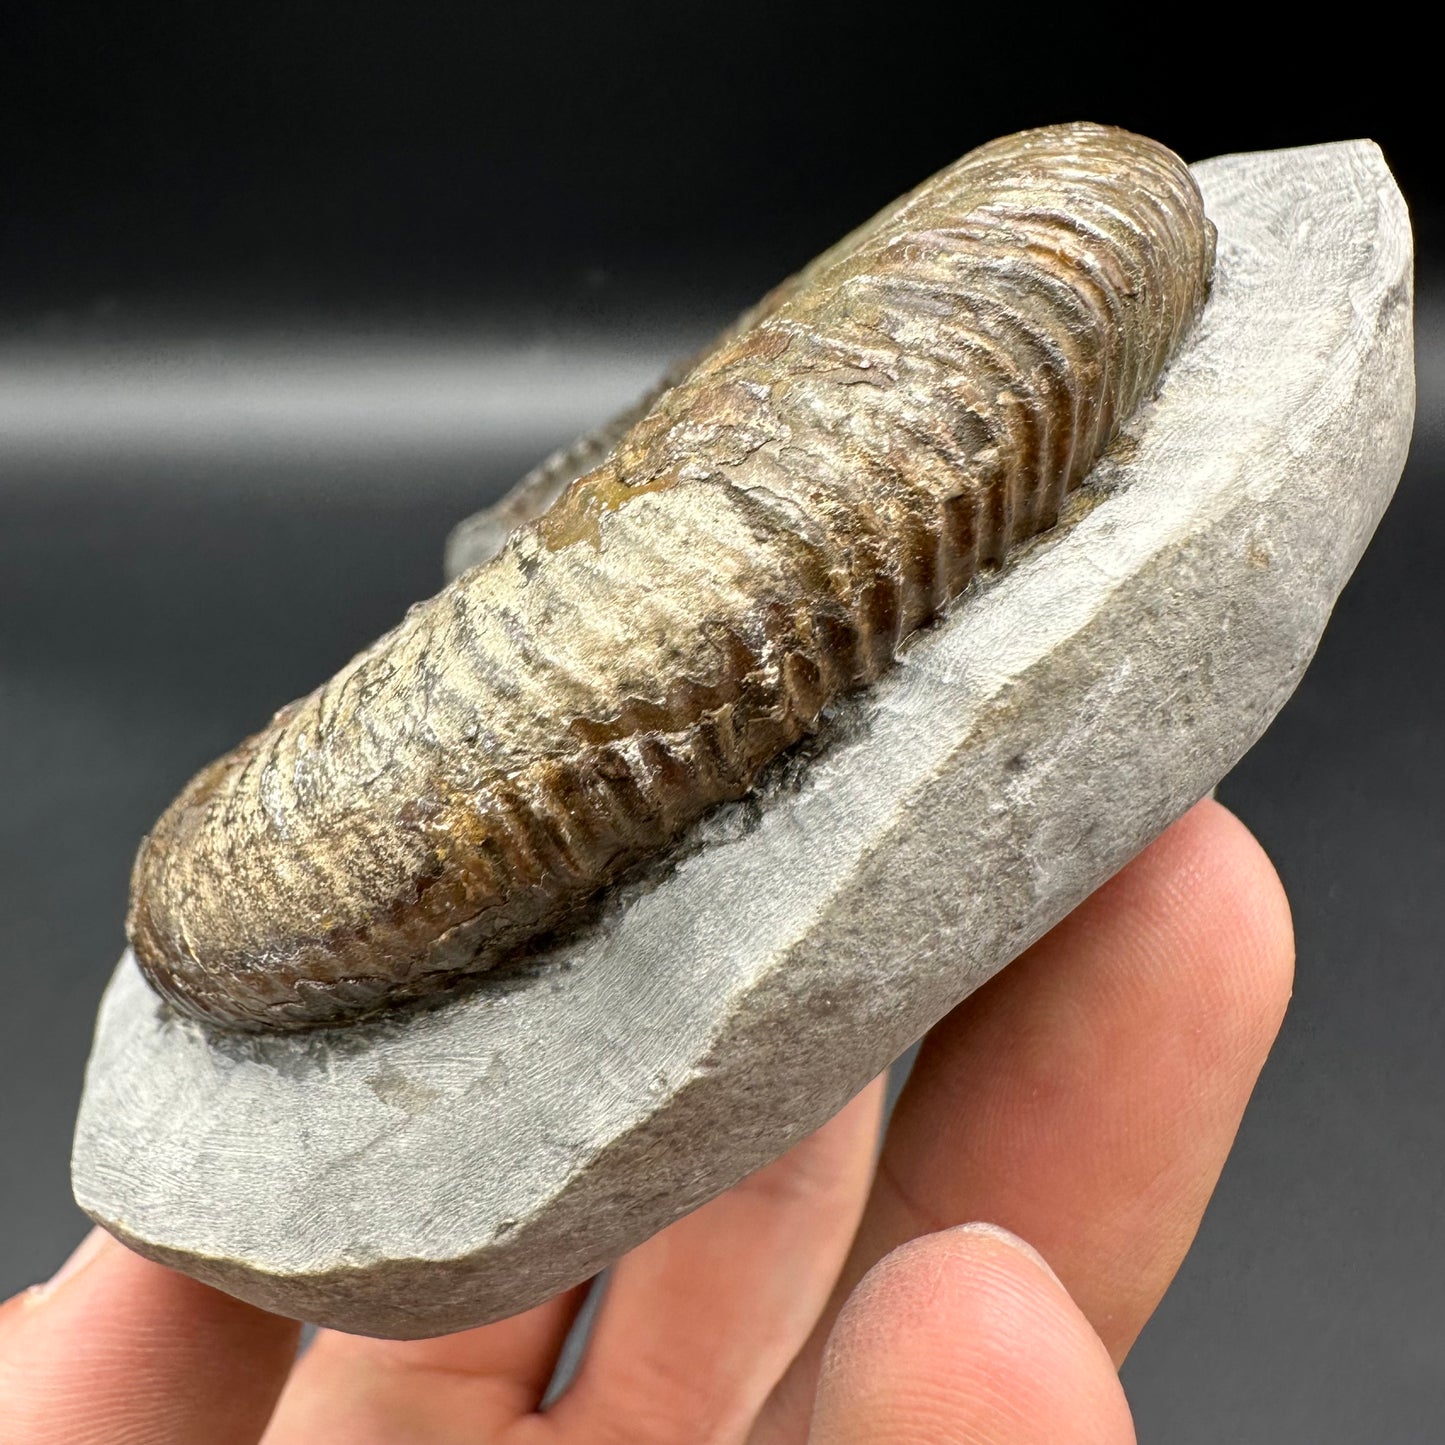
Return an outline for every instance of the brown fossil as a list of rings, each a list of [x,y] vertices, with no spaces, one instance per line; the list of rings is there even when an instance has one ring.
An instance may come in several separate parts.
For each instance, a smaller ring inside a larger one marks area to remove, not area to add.
[[[314,692],[197,776],[165,813],[138,852],[128,928],[137,956],[156,989],[188,1013],[231,1027],[292,1028],[339,1022],[452,987],[556,927],[602,886],[673,839],[713,804],[745,794],[763,765],[815,727],[827,702],[887,669],[902,641],[1015,544],[1046,527],[1159,374],[1204,303],[1214,240],[1188,169],[1160,144],[1112,128],[1076,124],[1027,132],[983,146],[917,188],[786,283],[652,403],[602,459],[483,565],[461,576]]]

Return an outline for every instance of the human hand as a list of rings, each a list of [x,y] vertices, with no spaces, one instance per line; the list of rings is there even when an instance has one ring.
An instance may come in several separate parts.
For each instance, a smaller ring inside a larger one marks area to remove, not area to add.
[[[932,1030],[875,1160],[881,1080],[781,1159],[633,1251],[616,1266],[580,1371],[545,1412],[538,1408],[585,1287],[501,1323],[434,1340],[394,1343],[323,1332],[296,1363],[297,1327],[137,1257],[97,1231],[56,1278],[0,1307],[0,1445],[623,1445],[1036,1445],[1122,1445],[1134,1436],[1116,1369],[1167,1287],[1192,1239],[1290,995],[1293,950],[1287,904],[1269,863],[1243,827],[1219,805],[1204,801],[1037,945]]]

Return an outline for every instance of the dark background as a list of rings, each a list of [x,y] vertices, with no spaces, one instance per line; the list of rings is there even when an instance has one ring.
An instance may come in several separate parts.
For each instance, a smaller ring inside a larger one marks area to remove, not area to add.
[[[1294,902],[1301,954],[1296,1000],[1196,1249],[1124,1373],[1145,1441],[1437,1441],[1445,1435],[1445,1263],[1437,1221],[1445,1178],[1440,761],[1445,335],[1436,287],[1442,222],[1431,127],[1414,128],[1393,39],[1351,36],[1323,66],[1231,41],[1199,20],[1186,40],[1146,47],[1147,13],[1093,11],[1069,27],[1041,15],[875,6],[536,5],[492,19],[477,5],[87,6],[8,2],[0,16],[0,636],[0,1294],[49,1274],[84,1229],[66,1187],[69,1138],[94,1006],[120,946],[127,869],[137,838],[190,772],[321,678],[437,584],[444,532],[552,447],[630,398],[663,365],[876,207],[977,142],[1028,124],[1093,117],[1152,133],[1188,157],[1367,135],[1381,141],[1413,208],[1419,249],[1420,421],[1403,486],[1296,699],[1220,791],[1274,854]]]

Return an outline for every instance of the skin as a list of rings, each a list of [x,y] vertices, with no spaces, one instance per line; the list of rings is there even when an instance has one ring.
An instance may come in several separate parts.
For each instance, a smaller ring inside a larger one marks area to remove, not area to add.
[[[880,1083],[776,1163],[640,1247],[617,1265],[580,1374],[546,1411],[539,1405],[581,1295],[575,1291],[508,1321],[433,1341],[387,1342],[326,1333],[294,1364],[298,1328],[137,1257],[97,1232],[55,1278],[0,1307],[0,1441],[5,1445],[569,1445],[1054,1445],[1126,1445],[1135,1435],[1116,1372],[1188,1250],[1288,1001],[1294,956],[1288,907],[1270,864],[1241,823],[1206,800],[1018,961],[934,1028],[877,1155]]]

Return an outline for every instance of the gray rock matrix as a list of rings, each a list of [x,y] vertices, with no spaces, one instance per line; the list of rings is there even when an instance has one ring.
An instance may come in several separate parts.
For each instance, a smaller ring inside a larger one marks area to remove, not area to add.
[[[268,1309],[353,1332],[409,1338],[453,1331],[517,1312],[577,1282],[779,1154],[823,1121],[943,1014],[1049,928],[1213,786],[1255,740],[1300,680],[1333,606],[1389,499],[1406,454],[1414,410],[1410,234],[1404,204],[1375,146],[1359,142],[1213,159],[1194,168],[1220,236],[1216,285],[1201,325],[1062,524],[916,639],[880,685],[840,707],[813,749],[776,769],[758,796],[707,820],[676,858],[614,896],[601,918],[552,952],[437,1010],[345,1029],[287,1037],[221,1036],[170,1013],[124,957],[103,1001],[75,1141],[72,1179],[81,1208],[137,1250]]]

